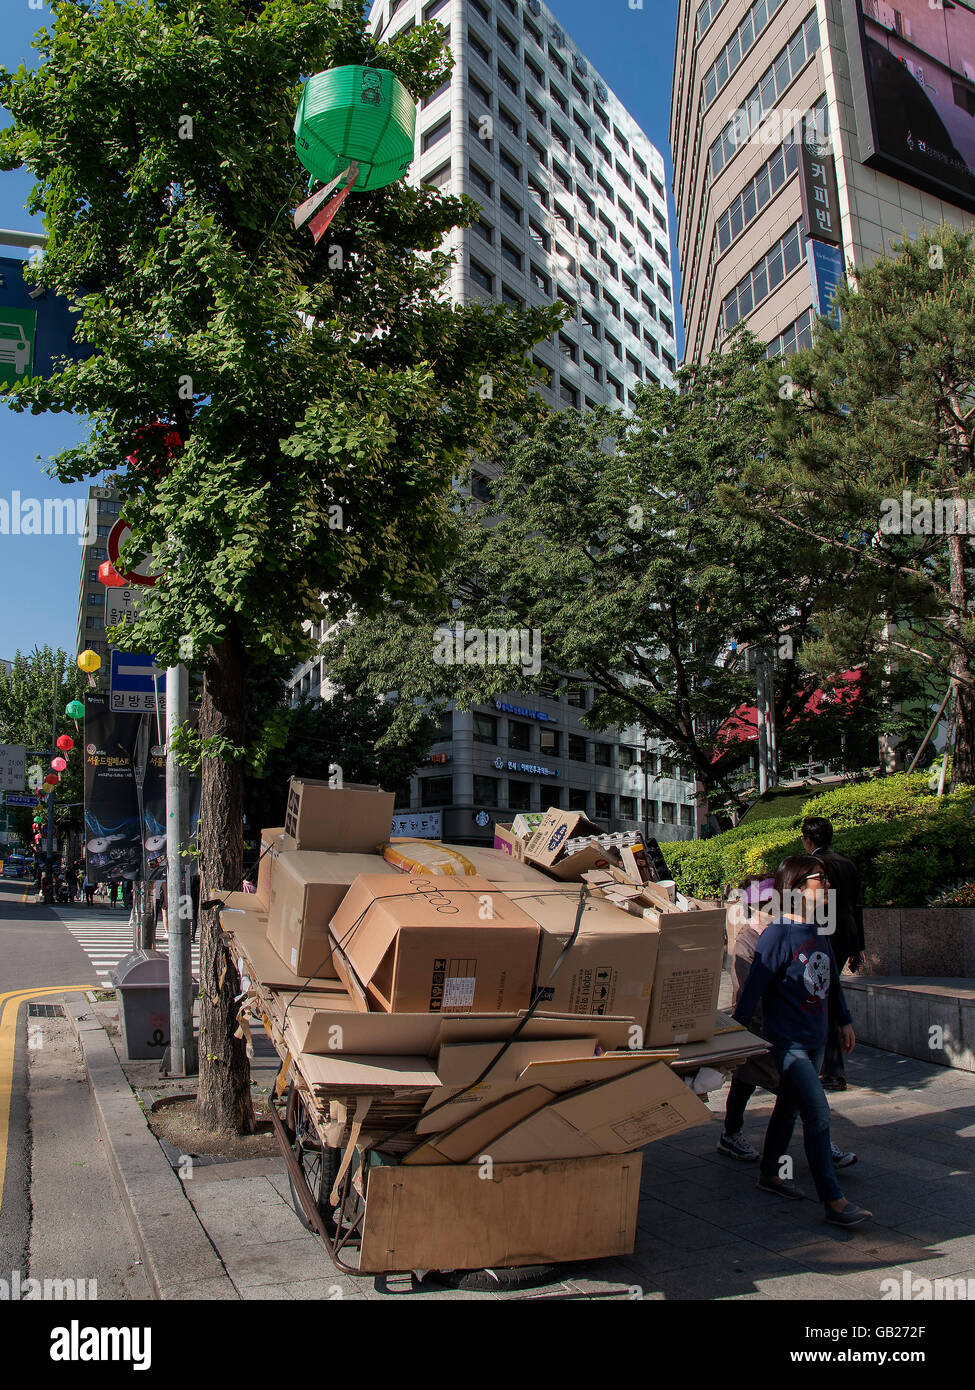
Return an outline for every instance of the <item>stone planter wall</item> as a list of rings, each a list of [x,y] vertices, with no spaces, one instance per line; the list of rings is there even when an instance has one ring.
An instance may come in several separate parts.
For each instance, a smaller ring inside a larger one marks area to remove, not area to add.
[[[975,978],[975,908],[957,908],[871,909],[864,909],[865,964],[860,977],[879,977]]]

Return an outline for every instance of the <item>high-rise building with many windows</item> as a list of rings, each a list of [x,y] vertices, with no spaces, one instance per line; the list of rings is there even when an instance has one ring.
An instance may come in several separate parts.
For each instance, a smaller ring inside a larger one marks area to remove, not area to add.
[[[653,380],[672,386],[677,357],[672,260],[664,159],[544,4],[531,0],[377,0],[370,13],[370,28],[383,40],[433,18],[445,27],[455,63],[449,80],[419,107],[411,182],[469,195],[481,203],[482,215],[471,228],[455,230],[446,243],[454,258],[448,287],[453,301],[540,305],[559,300],[570,310],[562,331],[536,348],[533,359],[545,374],[544,398],[555,407],[584,409],[600,403],[629,410],[638,384]],[[588,697],[586,691],[553,689],[530,695],[515,694],[470,711],[449,710],[427,766],[413,780],[408,811],[425,816],[451,841],[491,843],[493,822],[552,805],[583,811],[606,828],[637,827],[646,817],[657,839],[693,837],[697,819],[694,785],[652,745],[636,773],[630,771],[645,747],[638,728],[594,732],[579,723]],[[311,661],[294,673],[294,695],[328,693],[323,668]],[[473,495],[485,488],[497,465],[485,462],[474,472]]]
[[[671,120],[686,359],[704,361],[740,322],[769,344],[770,354],[788,353],[810,341],[815,314],[830,312],[832,289],[845,267],[863,265],[927,223],[972,227],[975,208],[975,7],[968,0],[707,0],[679,0]]]

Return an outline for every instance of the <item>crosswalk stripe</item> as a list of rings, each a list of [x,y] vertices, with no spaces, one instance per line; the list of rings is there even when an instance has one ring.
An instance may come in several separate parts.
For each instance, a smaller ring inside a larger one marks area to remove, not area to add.
[[[127,915],[108,921],[100,918],[59,914],[62,922],[86,953],[100,982],[107,982],[112,971],[123,958],[133,951],[133,931]],[[191,947],[191,969],[195,975],[199,970],[199,945],[195,941]],[[164,934],[157,943],[157,949],[164,955],[168,954],[168,939]]]

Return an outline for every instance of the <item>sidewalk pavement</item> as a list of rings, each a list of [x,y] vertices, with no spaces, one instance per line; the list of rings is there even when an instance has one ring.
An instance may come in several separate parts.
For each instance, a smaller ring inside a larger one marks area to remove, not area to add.
[[[553,1281],[529,1290],[481,1293],[450,1289],[407,1275],[349,1276],[336,1271],[319,1239],[304,1230],[292,1209],[284,1159],[276,1157],[193,1165],[193,1176],[181,1182],[148,1127],[108,1037],[82,1002],[70,1011],[77,1021],[100,1123],[154,1294],[166,1299],[211,1297],[271,1300],[420,1298],[880,1300],[907,1269],[914,1278],[975,1277],[975,1075],[860,1046],[846,1064],[850,1090],[830,1095],[835,1143],[858,1152],[859,1162],[839,1175],[847,1196],[874,1211],[875,1221],[852,1232],[826,1226],[802,1151],[800,1125],[792,1146],[797,1179],[813,1200],[793,1203],[757,1190],[757,1165],[740,1163],[715,1152],[726,1090],[710,1096],[714,1121],[645,1149],[636,1248],[629,1257],[561,1267]],[[746,1114],[745,1135],[758,1148],[774,1098],[758,1090]],[[265,1048],[256,1060],[259,1084],[272,1080],[278,1060]]]

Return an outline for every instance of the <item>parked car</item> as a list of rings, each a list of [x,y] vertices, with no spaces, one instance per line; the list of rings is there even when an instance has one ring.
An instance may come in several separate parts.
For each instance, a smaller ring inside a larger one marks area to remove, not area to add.
[[[27,866],[25,858],[21,855],[7,855],[3,862],[3,878],[20,878],[24,877],[27,871]]]

